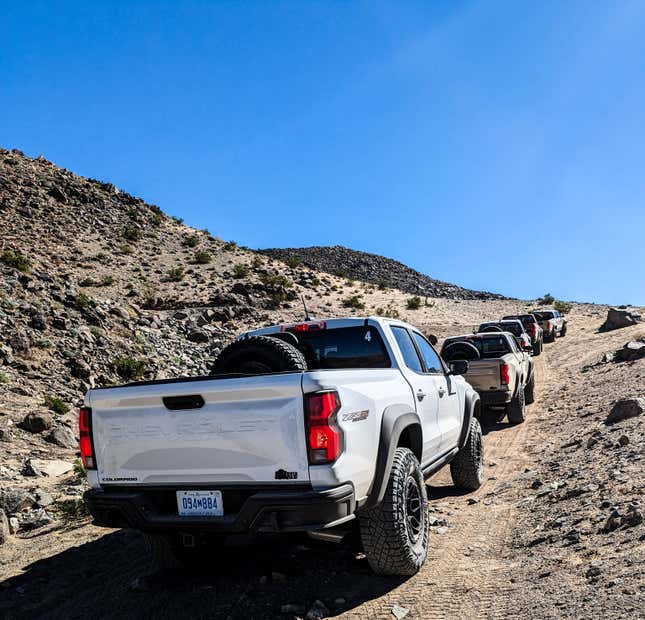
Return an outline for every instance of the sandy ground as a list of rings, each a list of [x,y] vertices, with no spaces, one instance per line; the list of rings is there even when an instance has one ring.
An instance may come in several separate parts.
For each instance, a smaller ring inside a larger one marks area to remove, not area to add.
[[[485,416],[486,482],[477,493],[460,494],[452,487],[446,470],[427,481],[433,519],[429,559],[418,574],[408,579],[375,577],[352,541],[337,545],[318,543],[304,537],[269,539],[257,544],[230,547],[214,557],[209,574],[152,574],[141,538],[136,532],[99,529],[84,519],[75,519],[11,539],[0,551],[0,614],[8,618],[260,618],[304,616],[316,599],[324,602],[332,618],[391,618],[399,606],[408,612],[406,618],[609,617],[638,617],[643,608],[643,525],[606,534],[596,533],[607,511],[600,508],[604,497],[615,503],[642,499],[642,418],[628,421],[622,430],[633,438],[628,451],[611,456],[623,472],[620,480],[610,480],[588,495],[561,496],[556,491],[541,498],[531,484],[537,478],[547,486],[554,459],[576,472],[578,485],[609,476],[608,464],[598,470],[605,454],[571,450],[571,439],[581,438],[580,445],[599,428],[612,402],[619,396],[644,396],[645,359],[628,365],[594,366],[601,356],[643,331],[633,327],[606,334],[595,333],[604,316],[603,307],[578,305],[570,315],[569,335],[548,346],[535,360],[538,373],[537,401],[529,407],[526,423],[514,427]],[[462,302],[431,300],[434,305],[408,312],[402,309],[404,295],[398,303],[402,316],[441,336],[470,330],[476,322],[527,306],[526,302]],[[533,545],[545,523],[563,512],[575,522],[577,511],[583,511],[590,526],[578,525],[581,535],[575,545],[562,546],[560,538]],[[369,307],[393,297],[376,291],[365,296]],[[586,577],[589,565],[601,566],[601,576],[594,581]],[[569,469],[550,478],[572,480]],[[61,489],[72,479],[55,481]]]

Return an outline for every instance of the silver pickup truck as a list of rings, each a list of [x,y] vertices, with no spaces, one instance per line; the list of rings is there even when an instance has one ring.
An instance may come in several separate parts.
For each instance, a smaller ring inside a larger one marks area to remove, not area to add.
[[[463,359],[468,362],[468,371],[463,375],[479,394],[483,405],[498,408],[502,408],[511,423],[522,423],[525,417],[525,406],[534,402],[535,379],[534,364],[529,353],[518,346],[516,338],[509,332],[487,332],[450,337],[445,340],[442,347],[441,355],[449,364]]]
[[[538,321],[539,325],[543,328],[544,340],[546,342],[554,342],[557,336],[563,337],[566,335],[567,327],[567,321],[564,315],[562,315],[558,310],[548,310],[544,311],[531,311]]]
[[[476,490],[483,481],[483,444],[479,421],[479,396],[461,375],[469,369],[465,361],[446,365],[422,333],[404,322],[377,317],[308,321],[297,324],[277,325],[246,333],[223,350],[213,366],[214,376],[155,381],[90,390],[79,415],[81,452],[91,486],[84,499],[97,525],[141,529],[159,566],[192,565],[228,535],[302,531],[322,533],[357,524],[370,567],[378,574],[413,575],[427,556],[429,533],[425,479],[448,464],[455,484],[464,490]]]

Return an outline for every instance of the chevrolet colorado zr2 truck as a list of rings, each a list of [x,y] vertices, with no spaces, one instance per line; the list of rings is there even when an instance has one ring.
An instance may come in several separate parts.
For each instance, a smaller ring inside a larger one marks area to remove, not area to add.
[[[566,335],[567,327],[567,320],[558,310],[549,310],[547,311],[533,311],[532,313],[536,318],[543,329],[544,335],[544,342],[554,342],[557,336],[563,337]]]
[[[542,353],[544,345],[544,332],[537,319],[534,314],[528,313],[527,314],[507,315],[502,317],[502,321],[515,320],[520,320],[529,336],[530,336],[533,348],[533,355],[537,356]]]
[[[429,528],[425,479],[449,463],[453,483],[464,490],[476,490],[483,481],[483,451],[479,395],[462,377],[469,365],[462,361],[447,365],[420,331],[402,321],[371,317],[316,321],[274,326],[245,333],[223,350],[214,363],[212,376],[143,382],[89,390],[79,414],[81,452],[91,486],[84,499],[97,525],[134,528],[143,532],[155,560],[162,568],[195,563],[200,555],[233,534],[296,532],[330,532],[356,525],[370,566],[377,574],[410,575],[419,570],[427,555]]]
[[[468,367],[463,376],[480,395],[482,405],[502,411],[501,419],[506,415],[510,423],[517,424],[525,420],[525,406],[534,402],[535,382],[534,363],[529,353],[518,346],[517,339],[509,332],[494,331],[450,337],[443,342],[441,355],[449,364],[467,360]]]

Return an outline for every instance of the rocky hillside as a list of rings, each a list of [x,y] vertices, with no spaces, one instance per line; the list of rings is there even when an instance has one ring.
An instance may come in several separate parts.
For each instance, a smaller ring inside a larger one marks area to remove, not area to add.
[[[259,250],[262,254],[281,260],[293,265],[301,264],[313,269],[348,278],[372,283],[383,288],[395,288],[416,295],[435,297],[444,297],[452,299],[504,299],[503,296],[493,293],[470,290],[432,278],[409,267],[398,261],[378,255],[354,250],[341,246],[315,246],[300,248],[274,248]]]

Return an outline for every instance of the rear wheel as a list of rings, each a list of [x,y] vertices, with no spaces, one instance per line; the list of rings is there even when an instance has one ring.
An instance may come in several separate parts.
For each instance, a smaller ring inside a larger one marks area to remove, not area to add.
[[[560,332],[560,337],[564,337],[566,334],[567,328],[566,324],[564,324]]]
[[[541,341],[537,340],[536,340],[533,345],[533,355],[535,356],[539,356],[542,350],[541,345]]]
[[[371,568],[377,574],[407,576],[415,574],[421,568],[427,556],[429,531],[427,496],[424,478],[418,460],[408,448],[396,448],[386,492],[382,502],[375,507],[362,512],[359,516],[360,531],[364,550]]]
[[[509,422],[513,424],[517,424],[522,423],[525,419],[525,394],[520,385],[515,396],[507,405],[506,411]]]
[[[480,423],[477,419],[473,418],[470,424],[469,434],[466,443],[454,458],[450,465],[450,470],[452,479],[455,486],[461,489],[472,491],[478,489],[481,485],[483,481],[484,465],[484,460],[482,434]]]

